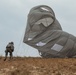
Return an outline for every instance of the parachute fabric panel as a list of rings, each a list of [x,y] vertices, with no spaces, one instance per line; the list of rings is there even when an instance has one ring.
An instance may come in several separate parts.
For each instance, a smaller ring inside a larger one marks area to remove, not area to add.
[[[28,15],[27,25],[25,33],[23,42],[37,49],[38,49],[38,50],[40,53],[42,57],[50,57],[48,58],[55,57],[62,57],[60,58],[67,57],[74,57],[72,56],[76,55],[76,37],[62,30],[61,26],[57,19],[56,18],[54,13],[52,9],[48,6],[44,5],[40,5],[40,6],[33,7],[30,11]]]

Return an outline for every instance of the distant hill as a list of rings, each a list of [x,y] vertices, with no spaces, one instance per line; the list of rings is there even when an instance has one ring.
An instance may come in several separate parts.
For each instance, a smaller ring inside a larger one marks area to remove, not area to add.
[[[7,59],[6,61],[2,61],[5,59],[2,57],[0,57],[0,75],[76,75],[76,59],[75,58],[71,59],[65,58],[66,59],[62,58],[63,59],[59,58],[47,58],[49,59],[45,58],[40,58],[34,57],[36,58],[30,57],[15,57],[10,61]]]

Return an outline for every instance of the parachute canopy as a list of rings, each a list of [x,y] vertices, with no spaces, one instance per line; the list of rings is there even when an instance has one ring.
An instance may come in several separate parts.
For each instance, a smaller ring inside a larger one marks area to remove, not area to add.
[[[28,15],[27,25],[25,33],[23,42],[37,49],[38,49],[38,50],[40,53],[42,57],[50,57],[48,58],[55,57],[62,57],[60,58],[67,57],[72,57],[76,55],[76,37],[68,33],[63,31],[60,24],[56,18],[55,15],[54,11],[48,6],[44,5],[40,5],[40,6],[33,7],[30,11]]]

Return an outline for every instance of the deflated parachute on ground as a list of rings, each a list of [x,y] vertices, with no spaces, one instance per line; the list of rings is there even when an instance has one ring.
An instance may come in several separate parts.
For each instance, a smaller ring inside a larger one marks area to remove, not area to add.
[[[39,5],[41,6],[37,6],[31,9],[28,15],[27,25],[25,33],[23,42],[37,49],[38,49],[38,50],[40,53],[42,57],[51,57],[49,58],[54,57],[62,57],[60,58],[67,57],[74,57],[76,54],[76,37],[68,33],[63,31],[57,19],[56,18],[54,13],[52,9],[49,7],[45,5]]]

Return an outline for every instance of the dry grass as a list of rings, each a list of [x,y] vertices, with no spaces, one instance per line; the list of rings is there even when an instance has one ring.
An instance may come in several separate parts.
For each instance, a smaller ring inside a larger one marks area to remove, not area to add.
[[[0,58],[0,75],[76,75],[76,59],[74,58],[71,59],[70,57],[70,59],[66,58],[65,59],[57,58],[47,58],[49,59],[45,58],[37,58],[27,57],[29,58],[25,57],[24,58],[18,57],[14,57],[10,62],[9,60],[3,61],[4,58]]]

